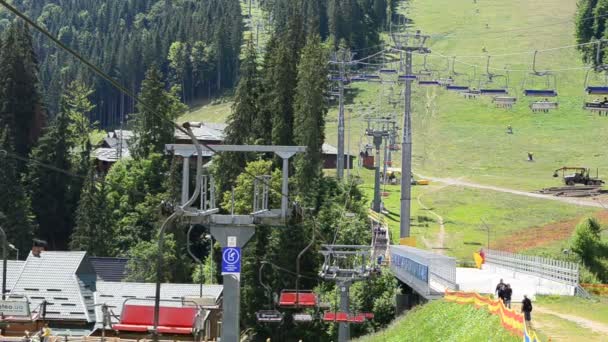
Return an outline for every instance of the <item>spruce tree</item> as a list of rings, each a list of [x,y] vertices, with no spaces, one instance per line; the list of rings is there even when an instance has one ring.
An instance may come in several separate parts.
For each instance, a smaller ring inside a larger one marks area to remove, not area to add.
[[[327,88],[327,62],[328,58],[326,50],[322,45],[320,37],[315,34],[308,38],[307,43],[302,52],[302,57],[298,69],[298,81],[295,100],[295,114],[294,137],[296,145],[308,146],[305,154],[296,157],[296,177],[299,190],[303,195],[316,193],[319,179],[322,175],[322,146],[324,141],[325,117],[327,113],[327,107],[324,95]]]
[[[39,224],[37,235],[50,243],[50,247],[54,249],[65,249],[72,231],[73,221],[72,217],[75,208],[70,201],[73,182],[73,177],[66,176],[63,172],[51,171],[40,164],[44,164],[60,170],[70,170],[72,166],[69,152],[73,147],[69,135],[69,127],[70,121],[67,110],[67,103],[65,95],[61,104],[62,109],[47,128],[30,155],[31,160],[28,164],[28,172],[25,178],[25,182],[32,204],[33,210]]]
[[[175,126],[172,122],[185,108],[181,103],[175,93],[170,93],[165,90],[165,85],[162,79],[162,75],[156,66],[152,66],[146,74],[146,78],[143,82],[140,94],[140,98],[146,105],[138,103],[135,123],[133,131],[134,135],[134,142],[131,148],[132,155],[136,158],[145,158],[152,153],[163,153],[165,144],[173,142]]]
[[[269,95],[270,101],[264,104],[265,110],[271,113],[272,117],[272,143],[275,145],[293,145],[293,103],[297,81],[297,64],[299,59],[299,55],[303,40],[301,20],[297,15],[293,15],[287,31],[279,35],[276,46],[273,51],[273,55],[270,60],[265,71],[264,91]]]
[[[225,130],[225,142],[228,144],[251,144],[256,142],[257,138],[255,133],[263,128],[257,118],[260,111],[259,105],[260,93],[260,77],[257,62],[257,55],[253,44],[250,41],[247,46],[246,55],[241,64],[240,79],[237,87],[232,111],[228,119],[228,124]],[[242,171],[245,166],[247,158],[245,153],[232,152],[219,154],[217,161],[217,168],[216,179],[219,183],[221,192],[228,190]]]
[[[5,231],[8,241],[13,244],[21,251],[21,255],[26,255],[25,253],[31,246],[31,238],[33,237],[34,223],[33,217],[29,200],[19,180],[19,174],[17,171],[17,161],[9,156],[14,153],[9,137],[9,131],[8,127],[4,127],[0,132],[0,190],[0,225]]]
[[[38,90],[38,70],[37,61],[32,44],[32,38],[26,25],[16,21],[5,34],[5,38],[0,40],[0,127],[9,127],[9,135],[16,153],[21,156],[27,156],[35,143],[41,131],[45,118],[40,101]],[[23,171],[22,167],[18,167],[19,171]]]
[[[109,253],[110,242],[112,238],[112,232],[109,219],[109,214],[106,204],[106,197],[105,183],[96,181],[96,172],[92,162],[90,169],[80,195],[80,199],[76,212],[75,227],[71,237],[70,246],[71,250],[78,250],[87,251],[89,255],[98,256],[107,256]]]

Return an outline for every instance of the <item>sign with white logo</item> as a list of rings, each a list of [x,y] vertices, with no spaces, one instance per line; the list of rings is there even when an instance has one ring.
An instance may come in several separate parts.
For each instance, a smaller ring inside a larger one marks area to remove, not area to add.
[[[4,300],[6,301],[0,301],[0,313],[6,316],[23,316],[30,317],[30,310],[29,305],[27,301],[10,301]]]
[[[221,269],[222,275],[229,274],[240,274],[241,268],[241,249],[238,247],[224,247],[222,250],[222,267]]]

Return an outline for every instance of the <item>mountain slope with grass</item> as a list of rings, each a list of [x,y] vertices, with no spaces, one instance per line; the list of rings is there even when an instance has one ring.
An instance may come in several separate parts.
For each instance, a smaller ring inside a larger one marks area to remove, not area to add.
[[[358,342],[373,342],[430,341],[497,341],[512,342],[521,340],[503,328],[499,318],[482,309],[477,309],[470,305],[463,305],[441,301],[436,301],[416,308],[394,322],[386,329],[356,340]]]
[[[433,70],[436,77],[446,77],[451,74],[457,83],[478,88],[485,80],[487,54],[491,55],[490,73],[508,76],[508,84],[504,77],[495,77],[490,87],[508,87],[510,95],[517,97],[517,104],[511,109],[496,108],[489,97],[469,100],[440,88],[413,87],[413,164],[415,173],[526,191],[561,185],[561,179],[551,177],[554,169],[564,166],[586,166],[599,171],[599,176],[608,176],[608,160],[604,146],[604,137],[608,131],[608,118],[590,114],[581,109],[586,98],[584,91],[586,71],[575,46],[574,25],[576,3],[568,0],[548,0],[541,2],[517,0],[507,2],[458,0],[438,0],[430,2],[414,1],[400,7],[401,13],[411,18],[416,28],[431,36],[426,68]],[[509,237],[530,231],[525,238],[532,243],[524,247],[542,248],[545,254],[561,254],[560,241],[567,240],[582,216],[597,213],[601,208],[582,207],[490,191],[433,183],[431,187],[414,187],[412,197],[412,230],[422,248],[447,248],[446,253],[462,259],[469,259],[470,253],[488,244],[509,245]],[[378,116],[394,113],[401,122],[402,105],[392,106],[387,101],[389,94],[399,95],[402,86],[376,83],[353,83],[347,91],[346,106],[346,146],[356,155],[361,146],[369,142],[365,133],[367,115]],[[558,93],[559,109],[548,113],[532,112],[528,107],[530,102],[539,99],[523,97],[523,88],[547,87],[545,78],[530,75],[534,53],[537,49],[537,70],[554,70],[555,84],[550,80],[549,87],[555,87]],[[385,206],[389,209],[393,239],[398,237],[399,213],[399,186],[386,186]],[[196,109],[186,117],[192,120],[222,120],[230,109],[228,102]],[[337,106],[333,105],[327,117],[326,141],[334,146],[337,142]],[[373,172],[356,168],[351,174],[360,176],[364,181],[363,189],[371,200],[373,192]],[[443,217],[446,246],[438,246],[440,227],[436,218],[430,211]],[[424,69],[424,59],[414,55],[414,70]],[[527,162],[527,152],[534,152],[535,162]],[[601,79],[591,73],[589,83],[598,83]],[[400,163],[400,152],[392,154],[397,167]],[[507,125],[513,126],[514,135],[505,133]],[[447,62],[453,63],[452,56],[456,56],[453,73]],[[366,51],[357,51],[357,58],[365,57]],[[535,228],[543,227],[543,234],[535,234]],[[369,62],[383,62],[382,55]],[[426,207],[419,206],[418,196]],[[383,38],[389,43],[388,33]]]

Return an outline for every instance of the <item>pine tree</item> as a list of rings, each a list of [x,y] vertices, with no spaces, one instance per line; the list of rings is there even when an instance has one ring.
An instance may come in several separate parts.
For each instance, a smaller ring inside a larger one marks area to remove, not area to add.
[[[272,114],[272,143],[275,145],[293,145],[293,103],[297,81],[297,66],[303,39],[302,34],[302,20],[297,12],[290,17],[287,30],[278,36],[276,46],[273,50],[272,56],[266,66],[264,81],[264,92],[268,94],[270,101],[264,103],[265,110]]]
[[[87,251],[90,255],[97,256],[105,256],[109,255],[111,237],[112,233],[109,218],[109,214],[106,205],[106,197],[105,183],[96,181],[96,174],[95,169],[92,164],[81,193],[77,211],[76,209],[75,227],[71,236],[70,247],[73,250],[78,250]]]
[[[295,100],[295,115],[294,136],[296,144],[307,146],[307,150],[305,154],[296,157],[296,175],[298,187],[302,194],[315,194],[318,184],[318,180],[322,175],[322,146],[324,141],[325,117],[327,113],[327,107],[324,95],[327,88],[327,51],[322,45],[320,37],[315,34],[308,38],[307,43],[302,52],[302,57],[298,69],[298,82]]]
[[[0,127],[9,127],[9,135],[16,153],[21,156],[27,156],[38,138],[45,118],[40,101],[38,90],[38,71],[37,60],[33,49],[31,36],[28,29],[23,23],[15,22],[6,33],[4,39],[0,39]],[[18,171],[23,171],[22,167],[18,167]]]
[[[11,158],[9,153],[14,153],[9,137],[9,130],[6,126],[4,129],[0,129],[0,190],[0,225],[5,231],[8,241],[13,244],[20,250],[22,256],[31,246],[31,238],[33,237],[34,223],[30,202],[20,182],[15,159]]]
[[[228,124],[225,130],[225,140],[227,144],[251,144],[256,142],[255,132],[261,130],[261,123],[257,122],[257,118],[260,111],[259,107],[260,89],[260,77],[257,62],[257,55],[253,44],[250,41],[247,46],[246,55],[241,65],[240,78],[236,91],[234,102],[231,113],[228,119]],[[223,153],[218,157],[216,170],[221,171],[216,173],[216,179],[219,184],[221,192],[228,190],[230,185],[234,183],[237,177],[245,166],[247,157],[244,153],[235,152],[233,153]]]
[[[72,214],[75,208],[70,201],[73,182],[73,178],[57,171],[51,171],[40,164],[44,164],[60,170],[72,170],[69,151],[73,148],[69,138],[69,126],[70,122],[67,110],[67,101],[64,95],[60,112],[47,128],[30,155],[31,160],[28,164],[28,173],[25,178],[25,182],[32,204],[33,210],[39,224],[37,235],[50,243],[50,247],[54,249],[65,249],[71,233],[73,224]]]
[[[175,93],[170,93],[165,90],[165,85],[162,79],[162,75],[156,66],[152,66],[148,71],[142,85],[140,96],[145,105],[138,103],[137,108],[136,119],[133,131],[134,135],[134,143],[131,149],[132,155],[136,158],[145,158],[152,153],[163,153],[165,144],[173,142],[175,126],[172,122],[185,108],[181,103]]]

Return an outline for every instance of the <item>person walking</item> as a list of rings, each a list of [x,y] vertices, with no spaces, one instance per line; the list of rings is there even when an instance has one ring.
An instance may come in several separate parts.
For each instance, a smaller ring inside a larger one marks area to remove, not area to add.
[[[524,314],[524,318],[526,322],[526,324],[530,324],[531,320],[531,313],[533,309],[532,303],[530,299],[525,294],[522,302],[522,306],[521,310]]]
[[[503,300],[506,307],[510,309],[511,307],[512,289],[510,285],[511,284],[506,284],[506,288],[504,290],[504,300]]]
[[[506,286],[506,285],[503,281],[503,279],[500,279],[499,283],[497,285],[495,290],[495,294],[499,295],[500,291],[502,291]]]

